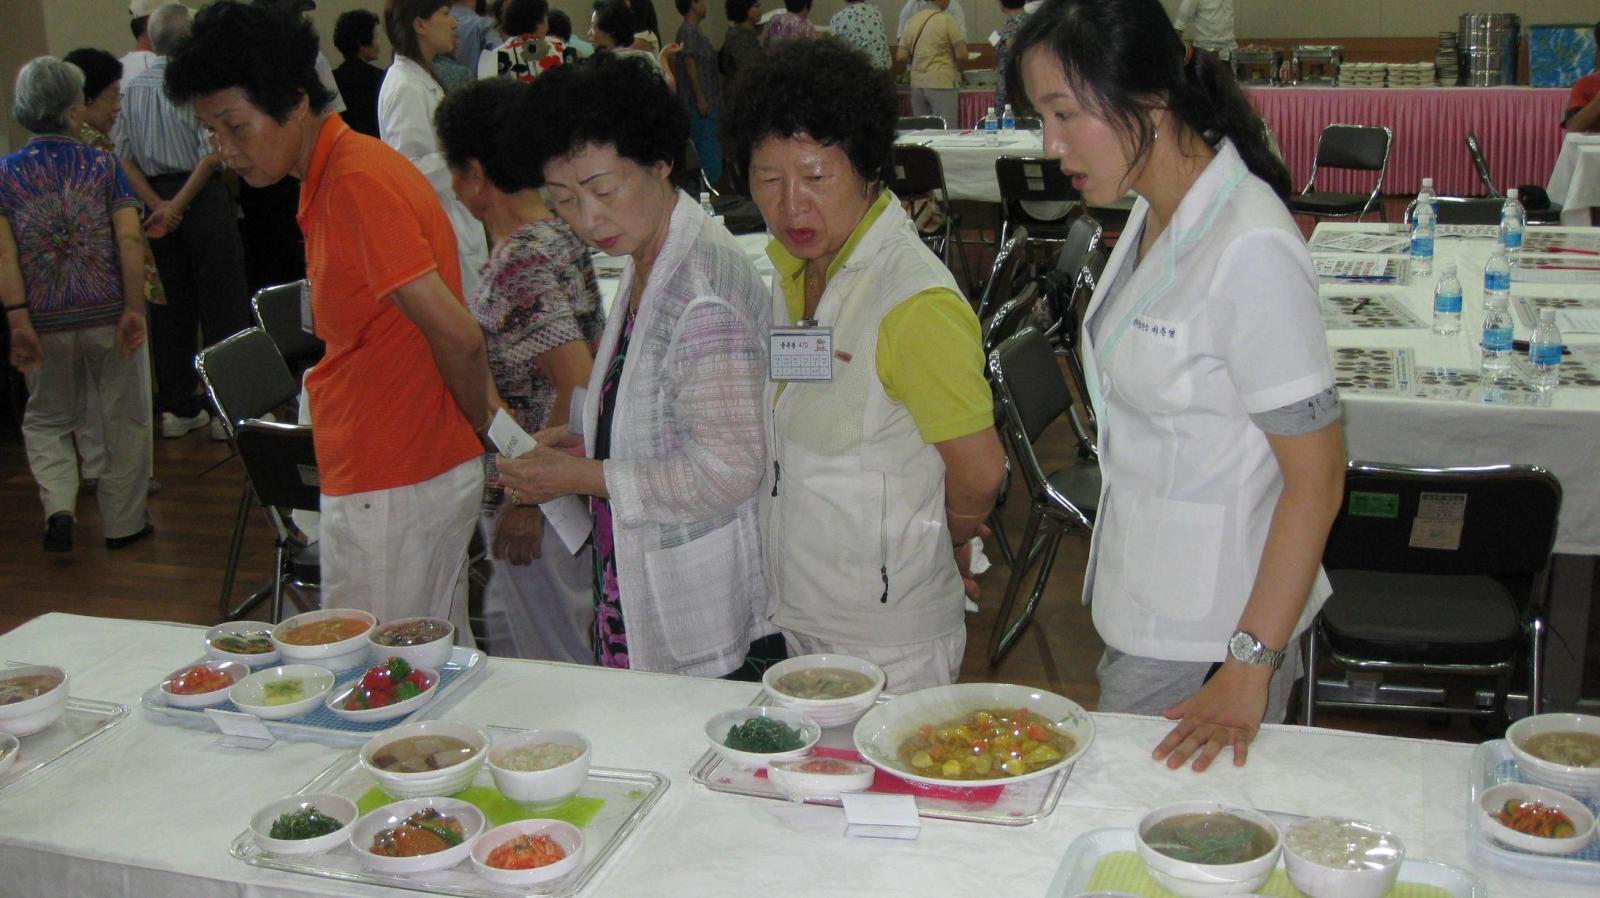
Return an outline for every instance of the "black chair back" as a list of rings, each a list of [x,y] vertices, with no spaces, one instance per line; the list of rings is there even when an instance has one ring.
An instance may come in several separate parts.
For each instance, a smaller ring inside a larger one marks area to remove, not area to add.
[[[945,180],[941,163],[937,151],[925,146],[895,144],[892,151],[892,177],[890,187],[898,197],[903,199],[945,191]]]
[[[1381,172],[1385,169],[1391,142],[1389,129],[1381,127],[1334,124],[1326,127],[1319,139],[1315,162],[1316,167],[1340,168]]]
[[[1477,174],[1490,197],[1498,198],[1503,196],[1494,183],[1477,137],[1474,131],[1470,130],[1465,134],[1465,142]]]
[[[321,359],[325,351],[325,343],[302,327],[302,307],[308,284],[303,280],[261,288],[251,299],[252,310],[258,326],[270,336],[292,373],[301,373]]]
[[[1029,326],[1000,343],[994,351],[996,360],[994,382],[1002,395],[1002,401],[1015,416],[1010,419],[1015,429],[1014,435],[1032,445],[1048,426],[1072,407],[1072,398],[1066,381],[1061,372],[1051,343],[1044,333]]]
[[[320,479],[313,446],[312,429],[308,426],[247,419],[240,422],[235,430],[235,442],[248,477],[262,505],[270,508],[318,511],[320,502]]]
[[[211,399],[221,415],[230,434],[234,432],[239,422],[247,418],[259,418],[293,400],[298,395],[298,383],[289,370],[273,339],[262,328],[249,328],[203,350],[196,356],[195,365]]]
[[[920,116],[902,116],[897,119],[896,128],[897,135],[913,131],[926,130],[948,130],[948,124],[941,116],[933,115],[924,115]]]
[[[1000,156],[995,162],[997,178],[1002,202],[1007,204],[1024,201],[1046,202],[1081,201],[1081,193],[1071,186],[1071,180],[1062,172],[1058,161],[1039,157]]]

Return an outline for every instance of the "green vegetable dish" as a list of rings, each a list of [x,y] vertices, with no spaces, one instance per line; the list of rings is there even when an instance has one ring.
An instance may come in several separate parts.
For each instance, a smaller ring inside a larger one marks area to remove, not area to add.
[[[307,807],[297,811],[284,814],[276,819],[270,828],[269,835],[272,839],[288,840],[304,840],[330,834],[342,828],[344,824],[313,807]]]
[[[806,740],[798,730],[774,719],[758,716],[736,725],[730,729],[723,743],[726,747],[741,751],[767,754],[794,750],[803,747]]]

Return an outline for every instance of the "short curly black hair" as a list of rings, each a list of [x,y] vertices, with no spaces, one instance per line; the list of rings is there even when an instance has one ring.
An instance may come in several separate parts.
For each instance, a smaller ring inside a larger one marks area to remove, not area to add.
[[[83,94],[87,102],[92,103],[105,89],[122,78],[123,65],[112,53],[96,48],[78,48],[69,52],[63,57],[64,61],[76,65],[84,74]]]
[[[173,102],[181,105],[233,87],[239,89],[253,105],[280,123],[286,122],[302,97],[306,97],[313,112],[324,111],[334,97],[315,72],[319,40],[309,19],[281,8],[222,0],[196,13],[190,35],[181,42],[168,60],[164,90]]]
[[[500,145],[517,150],[506,154],[506,165],[517,170],[514,176],[518,182],[542,183],[545,165],[573,155],[590,145],[613,147],[618,155],[646,167],[663,162],[680,171],[689,134],[689,119],[680,102],[671,94],[657,68],[642,58],[600,53],[583,64],[556,66],[525,87],[511,115],[505,117]]]
[[[357,58],[360,50],[373,42],[380,20],[376,14],[367,9],[352,9],[341,14],[336,21],[333,33],[333,44],[347,60]]]
[[[546,21],[550,10],[548,0],[508,0],[501,8],[500,31],[507,35],[515,35],[530,34],[537,30],[541,22]]]
[[[618,48],[627,48],[632,44],[639,27],[636,17],[625,0],[600,0],[594,4],[594,28],[612,37]]]
[[[542,173],[507,164],[510,154],[502,139],[503,123],[526,88],[523,82],[510,78],[494,78],[471,82],[458,90],[447,93],[435,111],[434,127],[447,164],[453,170],[464,171],[472,160],[479,162],[490,182],[503,192],[510,193],[542,186]]]
[[[781,42],[744,76],[730,108],[722,116],[722,133],[740,170],[748,171],[753,147],[770,137],[789,138],[805,135],[823,144],[841,148],[857,174],[868,182],[887,180],[899,109],[897,93],[888,71],[875,68],[864,53],[832,36],[810,40]]]
[[[739,23],[745,21],[751,7],[758,4],[760,0],[725,0],[724,9],[726,17],[729,23]]]

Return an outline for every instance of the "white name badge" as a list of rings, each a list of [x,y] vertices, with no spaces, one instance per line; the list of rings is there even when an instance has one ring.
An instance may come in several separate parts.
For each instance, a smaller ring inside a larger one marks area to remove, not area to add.
[[[832,328],[820,327],[802,328],[775,328],[771,330],[769,340],[769,378],[774,381],[832,381]]]

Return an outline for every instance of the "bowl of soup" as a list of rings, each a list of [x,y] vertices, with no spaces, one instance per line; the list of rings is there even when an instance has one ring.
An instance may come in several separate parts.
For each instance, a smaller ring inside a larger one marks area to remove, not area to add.
[[[47,665],[24,665],[10,668],[0,668],[0,731],[20,737],[34,734],[56,722],[64,713],[69,695],[67,674],[60,668]]]
[[[205,645],[206,654],[211,658],[244,663],[257,668],[277,663],[280,659],[280,654],[271,637],[272,626],[262,621],[227,621],[209,629],[206,634]]]
[[[410,874],[453,867],[468,857],[474,840],[483,832],[486,822],[483,812],[467,802],[445,797],[423,797],[399,801],[376,809],[358,819],[351,829],[348,843],[364,865],[378,872],[394,874]]]
[[[1541,714],[1521,719],[1508,728],[1505,738],[1520,770],[1529,781],[1566,792],[1579,798],[1600,799],[1600,717],[1566,712]]]
[[[498,740],[488,753],[487,763],[496,786],[506,797],[519,803],[537,807],[549,807],[561,804],[576,795],[586,781],[592,753],[589,741],[577,732],[555,729],[527,731]]]
[[[883,669],[868,661],[844,655],[814,654],[790,658],[768,668],[763,677],[763,687],[776,704],[805,714],[823,727],[833,727],[853,723],[871,708],[884,688],[886,678]]]
[[[370,613],[354,609],[325,609],[300,614],[287,619],[273,628],[271,637],[284,661],[315,664],[337,672],[365,665],[370,657],[371,647],[366,634],[376,626],[376,618]]]
[[[1295,887],[1310,898],[1380,898],[1388,893],[1397,879],[1404,856],[1404,847],[1395,835],[1375,825],[1352,819],[1335,817],[1319,817],[1295,823],[1283,835],[1283,854],[1287,875]]]
[[[386,622],[373,628],[367,635],[372,662],[378,663],[392,657],[400,657],[414,667],[437,670],[450,660],[454,648],[453,641],[455,629],[452,623],[446,619],[427,617],[415,617]]]
[[[469,786],[485,762],[490,740],[486,731],[467,724],[444,720],[430,720],[399,725],[373,737],[361,748],[359,763],[373,778],[382,791],[394,798],[409,798],[450,795]]]
[[[1135,829],[1136,849],[1151,878],[1159,885],[1182,898],[1251,894],[1267,881],[1280,856],[1282,839],[1276,824],[1258,810],[1210,801],[1185,801],[1162,806],[1146,814]]]

